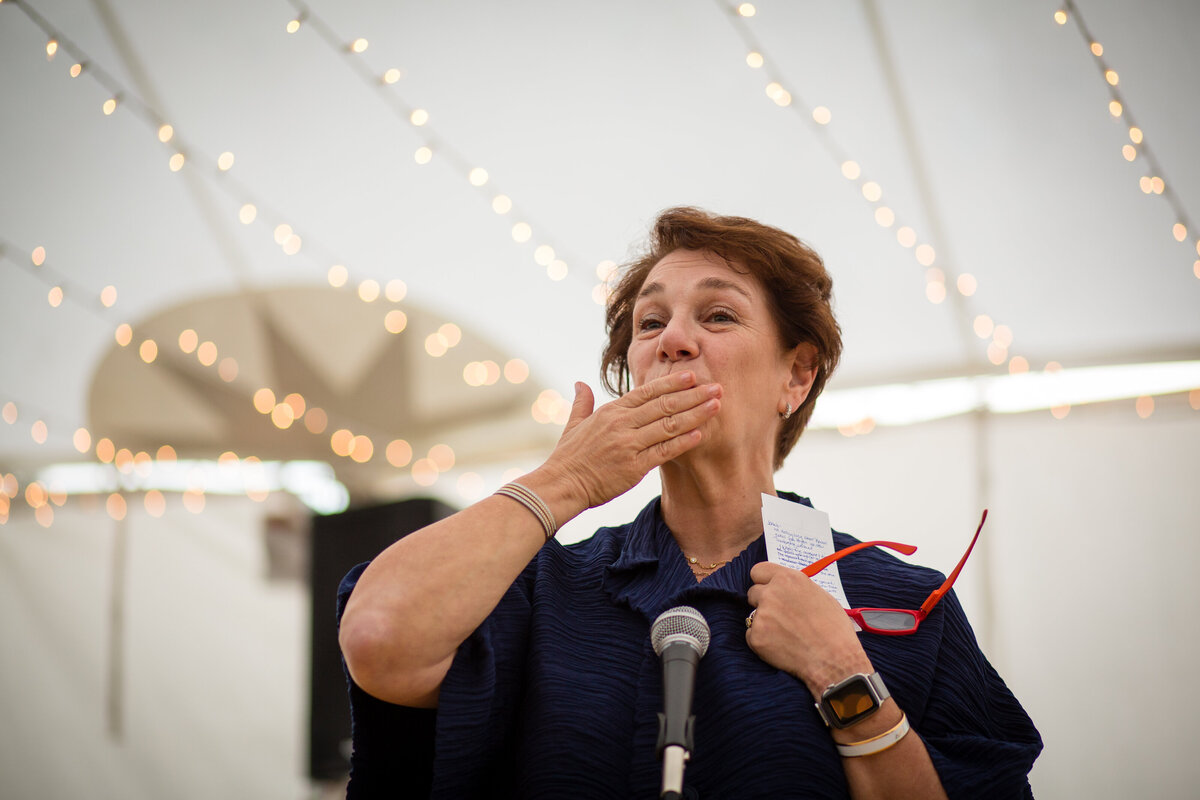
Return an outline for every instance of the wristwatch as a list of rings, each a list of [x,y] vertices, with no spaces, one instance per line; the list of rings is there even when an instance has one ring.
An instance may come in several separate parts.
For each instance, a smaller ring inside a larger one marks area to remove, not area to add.
[[[857,673],[827,687],[816,704],[817,709],[827,726],[846,728],[869,717],[878,710],[890,695],[878,672],[869,674]]]

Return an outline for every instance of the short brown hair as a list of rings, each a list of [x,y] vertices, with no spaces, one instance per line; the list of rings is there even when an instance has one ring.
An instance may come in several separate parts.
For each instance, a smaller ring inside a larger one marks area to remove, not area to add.
[[[607,302],[606,319],[608,341],[602,355],[601,376],[604,387],[617,396],[632,389],[627,354],[632,339],[633,307],[649,271],[668,254],[679,249],[709,251],[757,279],[763,287],[785,351],[805,342],[815,348],[816,377],[803,405],[781,426],[775,450],[775,469],[779,469],[811,418],[815,402],[839,362],[841,351],[841,331],[832,311],[832,281],[820,256],[795,236],[745,217],[718,216],[691,206],[663,210],[654,223],[645,254],[625,265],[622,277]]]

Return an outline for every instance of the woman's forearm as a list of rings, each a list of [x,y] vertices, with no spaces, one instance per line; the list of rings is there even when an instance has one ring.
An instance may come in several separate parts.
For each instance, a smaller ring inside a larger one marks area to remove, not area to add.
[[[943,800],[946,794],[924,744],[915,730],[910,730],[899,742],[884,751],[865,756],[841,758],[852,798],[856,800]],[[893,699],[888,698],[880,710],[862,722],[846,729],[834,729],[833,736],[838,744],[852,744],[870,739],[890,729],[900,721],[901,711]]]
[[[537,517],[521,504],[507,497],[493,495],[447,518],[403,537],[376,557],[360,577],[346,605],[338,638],[352,678],[368,693],[391,703],[425,706],[436,704],[436,692],[459,645],[480,625],[545,541],[545,532]],[[577,515],[587,503],[573,497],[569,488],[541,469],[521,478],[520,482],[543,498],[560,524]]]

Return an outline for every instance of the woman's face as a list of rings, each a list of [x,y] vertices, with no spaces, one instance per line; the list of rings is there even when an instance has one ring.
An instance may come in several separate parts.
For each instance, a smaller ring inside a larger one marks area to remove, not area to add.
[[[798,409],[816,373],[798,356],[807,353],[805,345],[785,351],[761,285],[753,276],[735,271],[721,258],[706,251],[675,250],[665,257],[650,270],[634,305],[632,337],[628,352],[628,365],[635,386],[669,373],[692,370],[700,383],[718,382],[724,389],[719,414],[702,428],[704,438],[700,448],[762,450],[772,460],[780,413],[788,402]]]

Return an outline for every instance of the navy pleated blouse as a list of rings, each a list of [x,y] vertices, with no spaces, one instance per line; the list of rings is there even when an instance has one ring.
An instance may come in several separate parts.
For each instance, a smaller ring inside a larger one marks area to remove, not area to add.
[[[656,499],[629,525],[601,529],[589,540],[565,546],[552,542],[541,549],[484,623],[461,645],[442,686],[437,711],[392,707],[350,684],[354,746],[348,797],[521,798],[657,798],[662,771],[655,749],[662,694],[661,663],[649,644],[650,622],[666,608],[687,603],[703,613],[713,631],[710,647],[698,666],[694,700],[695,746],[684,777],[689,796],[706,800],[849,797],[841,760],[804,684],[760,659],[745,643],[750,567],[767,557],[762,537],[725,566],[698,584],[661,517]],[[949,798],[1031,798],[1027,775],[1043,744],[1034,725],[979,649],[958,600],[951,591],[913,636],[858,635],[867,655],[925,743]],[[876,547],[839,561],[842,583],[852,607],[917,607],[945,578],[935,571],[906,564]],[[348,574],[339,591],[339,615],[363,568],[362,564]],[[835,531],[837,550],[857,540]]]

